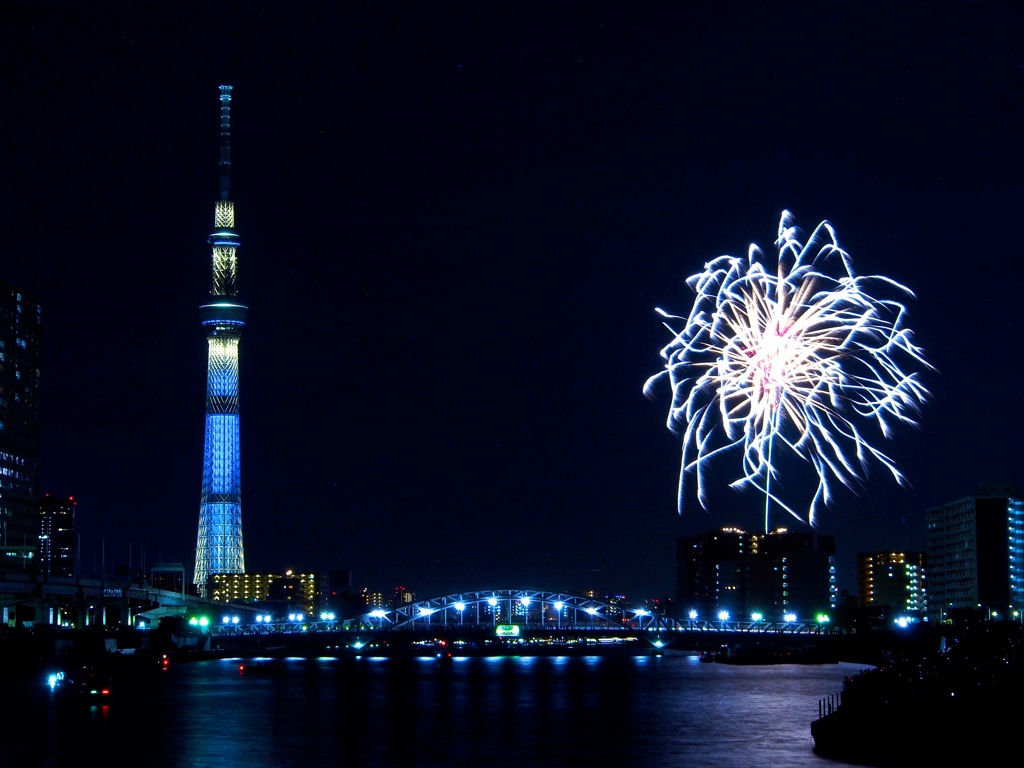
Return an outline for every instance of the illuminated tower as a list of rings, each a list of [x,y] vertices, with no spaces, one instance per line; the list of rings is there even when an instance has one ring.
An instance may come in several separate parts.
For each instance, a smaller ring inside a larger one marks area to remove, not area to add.
[[[212,294],[210,302],[200,307],[201,323],[206,330],[208,345],[208,374],[202,491],[194,579],[201,595],[205,595],[210,574],[244,574],[244,561],[241,520],[238,372],[238,348],[248,309],[237,300],[237,250],[240,242],[234,229],[234,207],[229,198],[230,176],[230,116],[231,86],[220,86],[220,199],[216,202],[214,231],[209,240],[212,247]]]

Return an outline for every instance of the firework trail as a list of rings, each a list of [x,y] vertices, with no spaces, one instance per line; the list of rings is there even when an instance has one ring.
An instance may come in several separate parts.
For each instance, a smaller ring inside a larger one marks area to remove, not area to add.
[[[862,429],[876,425],[883,438],[890,438],[895,423],[913,424],[928,394],[915,372],[905,373],[901,365],[930,368],[905,325],[906,308],[897,300],[874,298],[869,288],[912,298],[911,290],[883,276],[856,277],[849,255],[838,246],[832,226],[825,220],[815,229],[805,245],[799,242],[791,213],[784,211],[779,224],[777,269],[774,275],[765,270],[763,253],[752,244],[746,257],[719,256],[686,281],[697,296],[686,319],[657,309],[674,338],[661,352],[666,367],[647,381],[643,390],[649,396],[663,377],[670,382],[673,398],[666,424],[683,437],[678,503],[682,513],[687,476],[696,476],[698,501],[705,507],[708,464],[730,453],[741,453],[741,475],[730,486],[756,489],[764,494],[766,533],[772,501],[801,521],[805,518],[780,499],[772,486],[781,459],[791,453],[812,464],[819,484],[805,515],[812,526],[819,507],[831,501],[830,483],[837,480],[851,488],[866,479],[871,457],[885,465],[901,485],[906,481],[891,459],[866,441]]]

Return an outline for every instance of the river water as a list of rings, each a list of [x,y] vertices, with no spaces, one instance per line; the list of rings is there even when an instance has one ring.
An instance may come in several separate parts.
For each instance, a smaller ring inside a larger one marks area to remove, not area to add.
[[[421,658],[296,658],[281,660],[232,659],[158,665],[114,674],[110,696],[101,703],[87,695],[50,690],[36,675],[4,684],[0,725],[5,765],[75,766],[79,765],[197,767],[218,766],[680,766],[823,766],[835,763],[814,755],[810,728],[821,698],[840,690],[844,676],[860,670],[855,664],[740,666],[700,663],[695,656],[668,654],[648,657],[563,657]]]

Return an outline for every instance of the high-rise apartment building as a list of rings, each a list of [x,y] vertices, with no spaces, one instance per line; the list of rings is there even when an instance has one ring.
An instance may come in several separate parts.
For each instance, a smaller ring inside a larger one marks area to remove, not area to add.
[[[240,340],[249,309],[237,299],[237,252],[239,241],[235,228],[234,206],[230,199],[230,118],[231,86],[220,86],[220,197],[215,206],[214,231],[209,240],[212,247],[212,283],[211,300],[200,308],[201,323],[206,331],[208,346],[208,377],[206,407],[203,477],[194,579],[200,595],[207,596],[207,578],[213,574],[245,574],[242,535],[240,477],[239,382],[238,354]]]
[[[70,577],[76,576],[75,547],[75,502],[73,498],[56,497],[47,494],[40,500],[39,511],[38,553],[37,568],[41,574]]]
[[[990,484],[981,486],[976,495],[963,498],[927,511],[928,619],[939,621],[947,619],[951,611],[959,609],[980,609],[998,616],[1009,616],[1024,609],[1024,502],[1018,486],[1011,484]]]
[[[746,597],[749,558],[757,549],[759,538],[740,529],[727,527],[719,530],[710,530],[697,536],[677,538],[677,575],[678,597],[682,607],[687,611],[694,610],[702,617],[714,616],[723,609],[735,617],[747,613]]]
[[[209,582],[211,600],[222,602],[255,603],[276,604],[283,613],[288,605],[303,613],[305,617],[313,617],[317,608],[317,580],[315,574],[295,574],[291,569],[282,574],[211,574]]]
[[[837,596],[835,577],[835,545],[833,537],[811,533],[791,532],[782,527],[768,534],[751,534],[737,528],[723,528],[692,537],[680,537],[677,541],[677,575],[679,608],[685,612],[695,610],[700,617],[711,618],[725,610],[732,618],[744,618],[756,612],[766,617],[780,617],[790,612],[803,619],[835,607]]]
[[[7,283],[0,281],[0,569],[33,569],[38,540],[39,478],[39,447],[38,416],[40,381],[40,356],[41,310],[37,302]]]
[[[920,552],[876,552],[872,553],[859,553],[857,557],[857,574],[861,604],[866,607],[877,607],[888,606],[896,611],[911,616],[923,618],[926,613],[928,600],[926,580],[925,554]]]
[[[807,531],[799,532],[780,527],[766,535],[759,535],[757,554],[750,561],[750,586],[748,595],[755,609],[767,615],[794,614],[801,619],[811,619],[817,613],[834,609],[839,598],[836,578],[834,537]]]

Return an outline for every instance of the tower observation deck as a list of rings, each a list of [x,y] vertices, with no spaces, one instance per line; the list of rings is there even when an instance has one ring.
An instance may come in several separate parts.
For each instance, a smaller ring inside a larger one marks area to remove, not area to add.
[[[237,250],[240,244],[235,228],[234,207],[230,199],[230,107],[232,86],[223,85],[219,87],[220,113],[220,197],[215,206],[214,232],[209,239],[212,249],[212,288],[210,300],[200,307],[201,323],[206,332],[208,347],[208,372],[202,488],[194,576],[200,595],[205,596],[208,577],[216,573],[228,574],[245,573],[241,523],[238,350],[248,308],[237,299]]]

